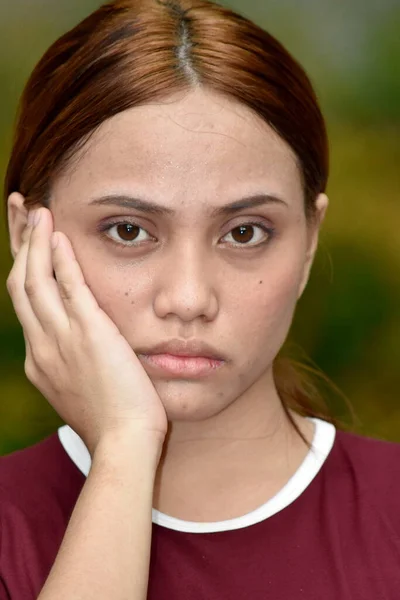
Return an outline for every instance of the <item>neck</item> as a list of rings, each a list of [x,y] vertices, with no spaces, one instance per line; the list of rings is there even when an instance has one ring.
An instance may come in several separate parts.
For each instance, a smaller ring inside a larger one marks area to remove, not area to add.
[[[283,408],[274,383],[271,376],[267,390],[264,379],[262,386],[255,386],[218,415],[202,422],[171,422],[156,475],[153,502],[153,507],[174,517],[192,521],[217,521],[241,516],[263,504],[278,492],[296,471],[308,452],[308,448],[290,423]],[[310,444],[314,434],[314,424],[310,421],[292,413],[295,421]]]

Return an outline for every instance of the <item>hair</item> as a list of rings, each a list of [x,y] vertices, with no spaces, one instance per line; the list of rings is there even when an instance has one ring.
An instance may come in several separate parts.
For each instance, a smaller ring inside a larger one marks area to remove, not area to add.
[[[274,37],[245,17],[208,0],[116,0],[105,4],[60,38],[48,49],[31,74],[21,97],[14,140],[5,181],[5,198],[17,190],[24,196],[27,209],[35,205],[50,206],[52,183],[100,125],[114,115],[129,108],[167,99],[177,92],[186,92],[198,87],[215,91],[247,106],[266,122],[293,150],[297,161],[304,191],[304,207],[308,224],[316,216],[315,203],[317,195],[326,189],[329,166],[329,147],[325,123],[312,84],[302,67]],[[299,435],[308,444],[290,413],[290,409],[304,416],[313,416],[337,423],[309,379],[300,373],[301,365],[279,355],[273,365],[276,386],[287,416]]]

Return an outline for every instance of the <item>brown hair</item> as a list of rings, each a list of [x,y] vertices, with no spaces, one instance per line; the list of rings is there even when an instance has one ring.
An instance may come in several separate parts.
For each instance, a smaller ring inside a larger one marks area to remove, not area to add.
[[[325,124],[311,82],[300,65],[275,38],[243,16],[207,0],[116,0],[101,7],[54,43],[44,55],[30,76],[22,96],[14,142],[5,181],[5,197],[18,190],[25,198],[27,207],[37,204],[49,206],[52,181],[102,122],[125,109],[164,99],[173,93],[201,86],[233,98],[250,108],[269,124],[292,148],[297,158],[304,188],[304,208],[309,222],[314,218],[316,196],[325,190],[328,176],[328,142]],[[274,376],[278,391],[287,415],[298,433],[305,440],[290,413],[290,408],[304,415],[321,417],[334,422],[308,380],[294,367],[294,362],[279,356],[274,361]]]

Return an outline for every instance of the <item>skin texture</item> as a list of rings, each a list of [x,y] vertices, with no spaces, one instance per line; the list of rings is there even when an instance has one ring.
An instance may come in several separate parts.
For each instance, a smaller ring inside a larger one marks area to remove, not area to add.
[[[293,151],[271,128],[243,105],[208,91],[198,89],[161,103],[129,109],[103,124],[52,187],[50,207],[56,229],[68,235],[85,278],[100,307],[110,316],[135,352],[173,338],[206,341],[227,359],[223,367],[206,378],[189,380],[150,376],[171,422],[155,484],[154,506],[172,515],[191,520],[215,520],[235,517],[257,507],[280,489],[299,466],[308,450],[285,418],[272,376],[272,363],[287,337],[297,302],[306,286],[318,241],[319,228],[329,201],[324,193],[316,199],[319,217],[314,227],[307,227],[300,174]],[[175,217],[148,215],[121,207],[88,205],[92,199],[111,194],[139,197],[176,210]],[[254,194],[275,194],[287,203],[248,208],[228,217],[210,217],[212,209]],[[22,196],[16,193],[9,198],[9,217],[12,253],[16,256],[27,215]],[[138,224],[137,246],[123,246],[124,238],[135,240],[135,235],[115,226],[103,235],[96,228],[112,219]],[[255,245],[269,238],[258,226],[248,231],[242,243],[236,228],[255,220],[275,229],[267,244]],[[311,442],[313,425],[296,415],[299,426]],[[239,478],[241,492],[237,494]]]

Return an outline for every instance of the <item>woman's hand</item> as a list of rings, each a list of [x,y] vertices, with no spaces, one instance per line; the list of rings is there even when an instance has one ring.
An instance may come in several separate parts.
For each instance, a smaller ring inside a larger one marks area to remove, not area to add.
[[[109,433],[129,430],[140,435],[150,436],[163,443],[167,430],[167,419],[164,407],[148,375],[132,349],[115,324],[100,307],[85,282],[83,274],[67,236],[57,231],[58,245],[52,249],[53,217],[48,209],[41,207],[38,211],[41,220],[36,226],[28,225],[23,235],[23,241],[7,280],[7,288],[23,330],[26,346],[25,374],[66,422],[83,438],[92,456],[99,442]]]

